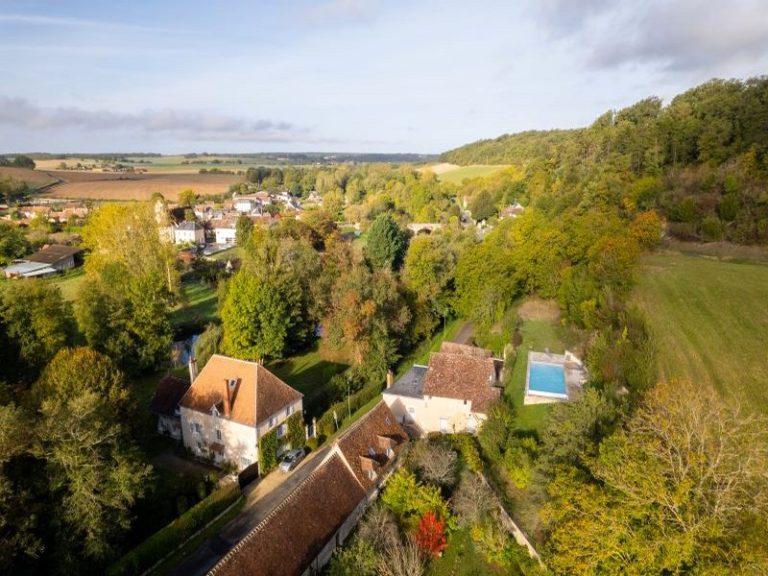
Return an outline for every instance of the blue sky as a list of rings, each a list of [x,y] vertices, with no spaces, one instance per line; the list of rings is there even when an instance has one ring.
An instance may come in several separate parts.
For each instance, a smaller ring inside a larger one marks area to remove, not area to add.
[[[0,1],[0,152],[37,151],[259,152],[264,151],[440,152],[471,141],[528,129],[566,128],[586,125],[606,110],[620,108],[652,94],[667,99],[712,77],[743,78],[768,72],[768,7],[765,0],[647,0],[641,3],[632,0],[406,1],[395,0],[171,1]]]

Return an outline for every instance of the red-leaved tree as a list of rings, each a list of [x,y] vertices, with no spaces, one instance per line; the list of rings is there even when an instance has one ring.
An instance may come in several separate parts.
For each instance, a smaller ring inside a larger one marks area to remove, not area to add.
[[[427,557],[432,558],[436,557],[444,550],[447,545],[445,530],[445,520],[436,515],[434,511],[429,511],[421,518],[415,534],[415,540],[419,548]]]

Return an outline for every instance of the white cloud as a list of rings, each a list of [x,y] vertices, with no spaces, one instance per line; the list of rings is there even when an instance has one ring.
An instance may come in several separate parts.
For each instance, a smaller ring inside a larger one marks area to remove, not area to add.
[[[137,113],[124,113],[105,110],[86,110],[75,107],[40,107],[26,99],[0,97],[0,125],[39,131],[62,129],[72,129],[93,132],[114,131],[172,135],[181,139],[212,140],[250,142],[290,142],[306,139],[309,131],[286,122],[263,119],[253,120],[203,111],[147,110]]]

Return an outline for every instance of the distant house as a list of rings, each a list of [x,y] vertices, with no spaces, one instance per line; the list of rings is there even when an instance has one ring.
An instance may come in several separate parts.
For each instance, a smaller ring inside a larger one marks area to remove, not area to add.
[[[254,212],[261,213],[262,199],[255,195],[249,195],[247,196],[242,196],[235,198],[233,206],[238,213],[245,214],[249,214]]]
[[[71,269],[77,264],[76,256],[82,252],[82,248],[60,245],[49,245],[23,259],[15,261],[3,270],[6,278],[23,278],[46,277]]]
[[[491,351],[480,348],[452,343],[444,342],[439,352],[431,354],[428,366],[415,365],[399,380],[383,392],[383,398],[401,423],[410,427],[418,435],[434,432],[451,433],[465,431],[474,432],[487,417],[489,407],[500,398],[503,367],[503,360],[492,357]]]
[[[258,363],[245,361],[214,354],[199,374],[192,370],[192,384],[179,403],[182,426],[183,444],[196,455],[212,459],[215,464],[233,463],[240,471],[258,462],[258,446],[260,438],[275,428],[279,439],[286,437],[287,431],[285,421],[294,413],[303,411],[302,394],[285,383]],[[284,442],[277,449],[278,456],[291,448],[289,442]]]
[[[219,576],[232,576],[244,574],[263,574],[273,576],[289,576],[317,574],[329,560],[335,547],[343,543],[356,524],[384,481],[398,465],[398,456],[407,442],[407,435],[385,403],[381,402],[336,440],[321,464],[286,497],[273,512],[269,515],[214,566],[208,574]]]
[[[57,274],[57,270],[48,265],[24,260],[18,260],[2,270],[7,278],[28,278],[47,277]]]
[[[182,438],[181,417],[179,402],[190,387],[190,383],[188,379],[168,375],[160,380],[150,406],[150,410],[158,416],[158,433],[166,434],[177,440]]]
[[[48,265],[57,271],[64,271],[74,268],[76,264],[76,256],[83,251],[81,248],[61,245],[47,245],[42,249],[26,257],[27,261]]]
[[[174,244],[185,244],[189,243],[197,245],[204,244],[205,242],[205,236],[204,227],[196,221],[182,221],[174,227]]]
[[[236,241],[236,220],[229,218],[222,219],[211,220],[210,223],[215,235],[215,242],[218,244],[224,244],[235,245]]]
[[[521,215],[525,210],[523,206],[516,202],[501,209],[499,219],[515,218]]]

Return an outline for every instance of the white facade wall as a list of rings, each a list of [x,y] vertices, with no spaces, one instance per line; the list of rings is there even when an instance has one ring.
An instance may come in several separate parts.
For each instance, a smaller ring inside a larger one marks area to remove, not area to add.
[[[196,455],[213,459],[215,463],[221,464],[226,461],[234,463],[240,471],[258,460],[258,445],[255,428],[207,413],[197,412],[181,406],[182,432],[184,445]],[[222,458],[210,451],[210,447],[214,442],[224,445],[224,454]],[[198,433],[195,425],[199,425]]]
[[[282,425],[290,416],[296,412],[302,412],[303,408],[303,401],[301,399],[288,406],[283,408],[266,420],[257,424],[258,436],[259,438],[274,428]],[[278,456],[294,447],[289,444],[286,439],[278,445]],[[283,434],[287,434],[287,424],[283,430]]]
[[[425,434],[436,432],[456,433],[475,430],[485,418],[485,414],[477,414],[472,412],[471,407],[472,402],[442,397],[417,397],[401,396],[385,392],[382,397],[400,422],[415,424]]]
[[[246,214],[251,212],[259,207],[259,203],[258,200],[250,199],[237,199],[234,204],[234,209],[238,212]]]
[[[214,463],[219,464],[230,462],[236,465],[237,469],[241,470],[258,461],[258,438],[277,426],[281,426],[290,415],[303,410],[303,403],[300,399],[254,427],[240,423],[209,413],[204,413],[181,407],[182,434],[184,446],[191,450],[197,456],[213,459]],[[224,445],[224,455],[220,456],[209,448],[215,443]],[[293,448],[285,442],[280,452]],[[199,431],[195,425],[199,426]]]
[[[190,230],[174,229],[174,240],[176,244],[183,244],[187,243],[200,244],[204,243],[204,230],[201,228],[196,228],[194,231]]]
[[[217,244],[236,244],[236,228],[216,228],[214,231]]]

